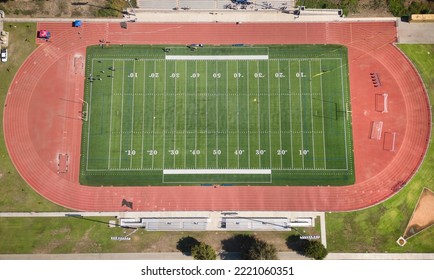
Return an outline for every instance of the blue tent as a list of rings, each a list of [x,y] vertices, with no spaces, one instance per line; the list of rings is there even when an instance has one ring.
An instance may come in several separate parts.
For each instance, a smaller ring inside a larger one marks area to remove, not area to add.
[[[75,20],[73,23],[73,27],[80,27],[82,25],[82,21],[80,20]]]

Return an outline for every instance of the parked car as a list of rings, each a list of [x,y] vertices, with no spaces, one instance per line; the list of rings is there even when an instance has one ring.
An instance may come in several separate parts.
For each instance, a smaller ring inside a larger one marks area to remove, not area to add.
[[[8,49],[1,49],[1,61],[3,62],[7,62],[8,57],[7,50]]]

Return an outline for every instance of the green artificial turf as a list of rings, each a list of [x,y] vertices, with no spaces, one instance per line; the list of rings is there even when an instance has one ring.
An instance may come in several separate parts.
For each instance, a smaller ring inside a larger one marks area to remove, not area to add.
[[[347,49],[341,46],[282,45],[272,46],[207,46],[203,47],[169,46],[134,46],[123,45],[104,48],[96,46],[87,49],[85,101],[83,108],[85,120],[82,135],[81,183],[88,185],[130,185],[229,184],[246,185],[250,184],[273,185],[348,185],[354,182],[351,121],[346,111],[350,108],[348,82]]]

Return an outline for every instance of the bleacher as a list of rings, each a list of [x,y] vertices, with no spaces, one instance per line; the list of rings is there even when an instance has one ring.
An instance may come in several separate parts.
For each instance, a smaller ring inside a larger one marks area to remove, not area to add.
[[[290,230],[288,218],[266,218],[244,217],[229,217],[227,218],[223,218],[222,223],[226,230],[234,231],[239,230],[255,230],[260,231],[264,230],[265,231],[276,230],[280,231],[285,230]]]
[[[207,229],[208,222],[208,218],[204,217],[200,217],[196,218],[120,218],[120,227],[138,228],[142,228],[150,231],[177,231],[181,230],[196,231],[203,231]]]

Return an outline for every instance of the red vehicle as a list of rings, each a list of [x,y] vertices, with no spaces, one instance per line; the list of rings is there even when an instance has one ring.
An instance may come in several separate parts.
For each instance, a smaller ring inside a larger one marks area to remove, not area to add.
[[[51,33],[49,31],[45,30],[39,30],[37,34],[37,37],[43,39],[50,39],[51,37]]]

